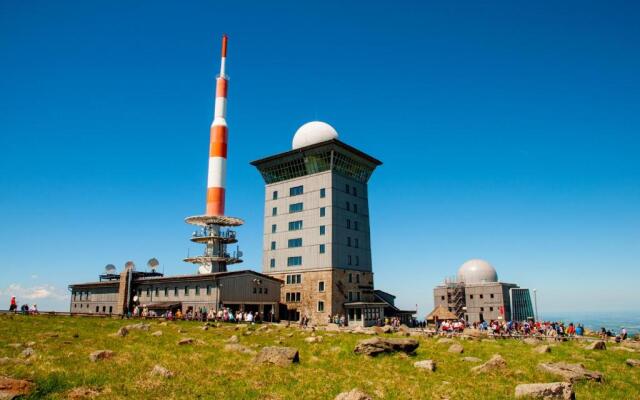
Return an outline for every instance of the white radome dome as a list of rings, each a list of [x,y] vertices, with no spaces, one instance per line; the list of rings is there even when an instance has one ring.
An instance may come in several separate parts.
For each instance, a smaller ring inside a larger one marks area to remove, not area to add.
[[[497,282],[498,278],[497,273],[494,267],[486,261],[479,259],[473,259],[465,262],[459,269],[457,275],[458,281],[467,284],[484,283]]]
[[[296,132],[292,141],[292,149],[296,149],[338,138],[338,133],[332,126],[324,122],[318,121],[311,121],[301,126]]]

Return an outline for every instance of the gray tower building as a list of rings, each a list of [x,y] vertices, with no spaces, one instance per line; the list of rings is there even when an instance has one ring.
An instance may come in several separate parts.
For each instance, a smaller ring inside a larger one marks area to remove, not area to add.
[[[285,282],[281,300],[285,308],[280,315],[294,321],[305,315],[314,322],[323,324],[334,314],[346,314],[351,324],[369,325],[383,317],[384,303],[374,294],[370,239],[370,225],[367,182],[380,161],[338,140],[337,132],[327,124],[315,121],[303,125],[294,136],[292,150],[252,162],[266,182],[263,251],[263,273],[281,279]]]

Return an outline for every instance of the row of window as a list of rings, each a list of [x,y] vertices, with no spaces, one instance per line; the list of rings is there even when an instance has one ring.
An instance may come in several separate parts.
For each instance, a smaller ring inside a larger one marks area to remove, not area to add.
[[[292,256],[287,258],[287,267],[302,266],[302,256]],[[353,255],[347,255],[347,265],[351,265],[360,266],[360,262],[359,255],[351,256]],[[271,257],[270,262],[270,268],[276,268],[276,259]],[[319,253],[325,253],[326,249],[324,243],[319,246]]]
[[[85,304],[79,303],[79,308],[77,302],[76,304],[73,305],[73,307],[77,309],[78,308],[83,309],[81,308],[86,308],[88,313],[88,309],[90,308],[90,305],[89,304]],[[108,312],[110,315],[113,311],[113,308],[114,307],[110,306],[108,308]],[[106,306],[102,306],[102,312],[106,314],[107,310]],[[100,306],[96,306],[95,308],[95,312],[98,313],[100,312]]]
[[[358,212],[358,208],[356,203],[351,203],[348,201],[346,201],[346,210],[349,211],[353,211],[356,215]]]
[[[286,284],[300,284],[302,280],[302,278],[301,274],[294,274],[292,275],[286,275]]]
[[[473,294],[469,294],[468,298],[471,300],[474,299],[474,295]],[[479,298],[482,299],[484,299],[484,295],[483,294],[479,294]],[[493,299],[494,299],[494,293],[490,294],[490,298]],[[441,296],[441,300],[445,300],[445,296]]]
[[[357,231],[359,230],[359,228],[358,221],[354,220],[353,223],[353,229]],[[347,229],[351,229],[352,227],[352,221],[349,219],[346,220],[346,225]]]
[[[286,302],[300,302],[301,300],[301,293],[299,292],[288,292],[285,294],[285,298]]]
[[[289,213],[295,213],[303,211],[303,203],[301,202],[299,203],[294,203],[289,205]],[[319,207],[320,217],[325,217],[326,215],[326,207]],[[277,216],[278,214],[278,207],[272,207],[272,216]],[[357,207],[354,208],[357,210]],[[355,203],[354,206],[356,206]]]
[[[302,195],[304,193],[303,186],[298,186],[294,187],[291,187],[289,190],[289,195],[292,196]],[[278,199],[278,191],[274,191],[272,195],[272,199],[274,200]]]
[[[355,276],[353,273],[349,273],[348,276],[348,281],[349,283],[353,283],[354,281],[354,275],[355,277],[355,283],[360,283],[360,274],[356,273]]]
[[[359,239],[357,238],[353,238],[353,247],[358,248],[359,248]],[[347,237],[347,245],[348,247],[352,247],[352,239],[351,237]]]
[[[357,254],[354,258],[352,255],[347,255],[347,265],[352,265],[359,266],[360,264],[360,260],[358,255]]]
[[[361,301],[361,292],[358,291],[356,292],[349,291],[348,294],[348,299],[350,302],[355,301]]]
[[[303,222],[304,221],[301,220],[297,221],[292,221],[288,223],[288,230],[291,231],[301,230],[303,227]],[[325,225],[321,225],[319,228],[320,232],[320,235],[325,235],[326,230]],[[272,224],[271,227],[271,233],[276,233],[277,231],[277,224]],[[354,220],[355,226],[356,231],[357,229],[357,224]]]
[[[354,186],[352,186],[351,189],[351,193],[353,196],[357,196],[357,188]],[[345,184],[345,191],[348,195],[350,192],[350,186],[349,184]]]

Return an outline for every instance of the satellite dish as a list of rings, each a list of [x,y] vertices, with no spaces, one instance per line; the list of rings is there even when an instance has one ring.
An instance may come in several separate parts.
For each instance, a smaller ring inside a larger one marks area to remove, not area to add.
[[[159,265],[159,261],[155,258],[152,258],[148,260],[147,265],[151,270],[152,272],[156,272],[155,271]]]
[[[135,270],[135,265],[133,261],[127,261],[125,264],[125,268],[128,269]]]
[[[212,269],[211,266],[205,265],[201,265],[198,269],[198,273],[201,274],[208,274],[212,273]]]
[[[105,273],[108,274],[114,274],[116,270],[116,268],[113,264],[109,264],[105,266]]]

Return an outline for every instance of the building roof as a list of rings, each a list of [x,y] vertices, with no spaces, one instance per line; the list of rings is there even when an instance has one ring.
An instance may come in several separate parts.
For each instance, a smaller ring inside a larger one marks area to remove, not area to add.
[[[426,318],[426,320],[433,320],[437,318],[439,320],[457,320],[458,318],[455,314],[447,309],[443,306],[439,305],[434,308],[434,309]]]

